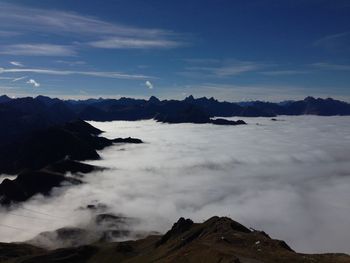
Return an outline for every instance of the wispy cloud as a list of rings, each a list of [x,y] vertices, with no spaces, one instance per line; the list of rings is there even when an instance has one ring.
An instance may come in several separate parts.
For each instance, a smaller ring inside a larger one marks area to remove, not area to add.
[[[291,75],[306,74],[310,72],[306,70],[277,70],[273,71],[264,71],[259,73],[261,74],[269,76],[280,76]]]
[[[345,51],[350,51],[350,31],[345,31],[347,32],[343,32],[326,36],[320,39],[317,40],[312,44],[317,47],[321,47],[329,50],[338,52]]]
[[[72,56],[76,54],[75,49],[73,46],[64,45],[44,44],[12,44],[14,45],[10,45],[0,46],[0,54],[14,55],[31,56]]]
[[[13,78],[9,77],[4,77],[0,76],[0,80],[13,80]]]
[[[27,78],[27,76],[22,76],[24,77],[20,77],[12,79],[12,82],[16,82]]]
[[[62,60],[59,60],[55,61],[56,63],[65,64],[71,66],[75,66],[84,65],[88,64],[84,61],[80,60],[74,61]]]
[[[40,83],[39,83],[33,79],[29,79],[26,83],[31,85],[36,88],[39,87],[40,87]]]
[[[221,60],[213,58],[186,58],[181,60],[185,61],[184,62],[192,64],[205,64],[203,65],[210,63],[219,63]]]
[[[12,37],[20,35],[20,33],[12,31],[2,30],[0,30],[0,37]]]
[[[180,75],[191,77],[222,77],[220,78],[226,77],[230,77],[240,75],[245,73],[254,72],[262,69],[267,67],[268,65],[262,63],[251,61],[231,60],[225,60],[203,59],[197,60],[199,59],[191,60],[187,59],[186,62],[190,64],[190,66],[185,67],[185,71],[180,72]]]
[[[64,70],[48,69],[26,68],[12,68],[10,69],[0,68],[0,74],[3,73],[34,73],[38,74],[57,75],[81,75],[97,77],[109,78],[122,79],[151,79],[155,77],[142,75],[132,74],[127,74],[119,72],[115,72],[95,71],[80,71]]]
[[[335,40],[341,39],[350,35],[350,31],[346,31],[346,32],[339,33],[326,36],[315,41],[313,45],[320,46],[326,45]]]
[[[95,35],[103,36],[108,35],[130,36],[149,37],[164,36],[173,34],[172,32],[159,29],[151,29],[141,28],[125,25],[107,22],[94,17],[85,16],[72,12],[33,8],[29,7],[5,3],[1,3],[0,6],[2,10],[0,17],[1,21],[9,28],[20,29],[24,28],[30,30],[31,32],[35,31],[48,32],[58,34],[64,34],[69,33],[88,36]]]
[[[98,48],[115,49],[139,49],[160,48],[172,48],[180,46],[184,44],[177,41],[161,39],[143,39],[127,38],[113,37],[107,39],[89,42],[88,45]]]
[[[14,66],[21,67],[25,66],[20,62],[16,61],[10,61],[9,63]]]
[[[16,78],[10,77],[6,77],[0,76],[0,80],[7,80],[11,82],[16,82],[27,78],[27,76],[20,77]],[[0,75],[1,73],[1,67],[0,69]]]
[[[146,87],[150,89],[153,89],[154,86],[153,85],[148,79],[145,83]]]
[[[4,3],[0,3],[0,8],[2,11],[0,14],[0,30],[3,28],[9,31],[9,29],[15,32],[20,32],[24,34],[38,34],[43,33],[47,34],[62,35],[71,39],[71,42],[78,41],[82,44],[87,44],[87,46],[98,48],[132,48],[136,49],[155,48],[174,48],[182,45],[184,36],[171,31],[155,28],[146,28],[107,22],[94,17],[87,16],[71,12],[43,9],[33,8],[11,4]],[[65,54],[71,54],[73,50],[65,48]]]
[[[318,62],[320,63],[315,63],[311,64],[312,66],[317,68],[319,69],[326,70],[343,71],[350,71],[350,65],[338,64],[334,64],[323,62]]]
[[[245,61],[237,61],[237,62],[214,69],[214,73],[219,76],[233,76],[238,75],[243,73],[255,71],[264,67],[263,65],[255,62]]]

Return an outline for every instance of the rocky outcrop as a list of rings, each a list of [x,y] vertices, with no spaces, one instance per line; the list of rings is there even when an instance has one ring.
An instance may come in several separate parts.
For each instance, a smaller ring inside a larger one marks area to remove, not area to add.
[[[213,217],[203,223],[194,223],[188,219],[181,218],[164,236],[158,235],[151,235],[145,238],[134,241],[116,242],[109,243],[101,242],[75,247],[52,250],[47,250],[25,244],[0,244],[0,262],[6,263],[15,262],[22,263],[27,262],[55,262],[59,263],[68,262],[97,262],[160,262],[164,263],[171,262],[209,262],[252,263],[303,263],[307,262],[330,263],[345,263],[350,262],[350,256],[343,254],[301,254],[293,251],[285,242],[273,239],[263,232],[253,231],[229,218],[223,217]],[[55,234],[61,238],[70,240],[76,236],[82,238],[86,237],[86,233],[80,229],[61,229]]]
[[[211,120],[211,124],[212,123],[216,125],[234,125],[232,126],[239,125],[244,125],[247,123],[242,120],[239,120],[235,121],[223,119],[222,118],[219,118]]]
[[[84,227],[66,227],[58,229],[54,231],[49,231],[41,233],[32,239],[25,242],[25,243],[48,249],[75,247],[86,245],[96,242],[112,242],[119,239],[129,239],[130,237],[145,236],[145,233],[137,232],[132,229],[134,224],[138,222],[136,219],[110,213],[94,214],[90,223]]]
[[[174,238],[189,230],[193,224],[193,221],[189,219],[180,218],[166,234],[157,242],[157,246],[165,244],[169,239]]]
[[[14,180],[6,179],[0,184],[0,205],[8,205],[14,202],[20,202],[25,201],[34,195],[40,193],[44,195],[48,195],[52,188],[60,186],[63,181],[69,182],[73,184],[78,184],[82,182],[79,179],[67,177],[65,175],[48,171],[29,171],[20,173]]]
[[[103,170],[104,168],[76,161],[68,159],[64,159],[64,160],[59,161],[49,165],[43,169],[54,172],[64,174],[68,172],[77,174],[82,173],[89,173],[93,171],[99,170]]]
[[[115,143],[125,143],[138,144],[143,143],[143,141],[139,139],[135,138],[127,137],[129,138],[118,138],[111,140]]]

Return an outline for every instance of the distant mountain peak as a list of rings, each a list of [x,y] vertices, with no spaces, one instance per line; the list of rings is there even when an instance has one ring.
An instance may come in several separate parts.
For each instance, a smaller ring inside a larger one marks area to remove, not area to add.
[[[11,100],[11,98],[6,95],[2,95],[1,97],[0,95],[0,103],[6,102]]]
[[[313,98],[315,97],[309,96],[305,98],[304,101],[311,101],[309,102],[314,101],[317,99]]]
[[[153,96],[152,95],[149,99],[149,103],[150,102],[156,103],[161,101],[157,98],[158,97]]]
[[[184,101],[191,101],[195,100],[193,96],[194,95],[190,95],[184,99],[186,100]]]

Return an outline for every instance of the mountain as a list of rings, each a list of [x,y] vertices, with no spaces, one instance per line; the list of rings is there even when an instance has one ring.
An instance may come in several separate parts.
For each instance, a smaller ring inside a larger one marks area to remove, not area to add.
[[[14,202],[19,203],[27,200],[34,195],[39,193],[45,195],[49,195],[52,188],[60,186],[62,182],[66,181],[72,184],[78,184],[82,182],[79,179],[67,177],[63,174],[49,171],[40,170],[38,171],[28,171],[20,173],[14,180],[5,179],[0,185],[0,205],[9,205]]]
[[[102,137],[97,136],[101,131],[82,121],[69,122],[63,125],[52,126],[32,133],[22,140],[3,145],[0,149],[0,173],[15,174],[25,169],[39,169],[54,162],[64,159],[68,156],[74,160],[98,159],[99,157],[96,151],[112,144],[112,141]]]
[[[292,102],[283,107],[286,109],[284,111],[285,115],[301,115],[305,114],[316,115],[326,116],[339,115],[350,115],[350,108],[348,103],[343,102],[329,98],[325,99],[319,99],[321,98],[316,99],[312,97],[307,97],[302,101],[298,101]]]
[[[115,120],[124,119],[128,120],[149,119],[159,115],[163,117],[172,116],[177,112],[181,114],[187,113],[192,115],[194,110],[198,113],[200,110],[204,121],[205,115],[210,118],[215,116],[230,117],[238,116],[243,117],[273,117],[277,115],[302,115],[307,114],[327,116],[338,115],[350,115],[350,104],[329,98],[327,99],[308,97],[300,101],[291,101],[279,103],[256,101],[248,103],[243,103],[221,102],[213,98],[202,97],[197,99],[192,96],[190,96],[181,101],[173,100],[160,100],[153,96],[148,100],[132,99],[122,98],[118,100],[112,99],[100,100],[95,103],[89,103],[75,113],[82,118],[89,117],[95,120]],[[92,111],[95,115],[89,115]],[[80,105],[85,105],[82,101]]]
[[[76,173],[80,174],[90,172],[100,168],[77,162],[85,160],[99,159],[100,157],[97,151],[102,149],[115,143],[142,143],[141,139],[131,138],[117,138],[112,140],[98,136],[102,131],[81,120],[79,120],[59,125],[51,126],[51,127],[33,132],[21,140],[5,144],[0,149],[0,174],[19,174],[14,180],[6,179],[0,183],[0,205],[8,205],[14,202],[20,202],[25,201],[37,193],[48,195],[53,187],[59,187],[63,181],[75,184],[81,183],[80,179],[66,176],[66,172]]]
[[[0,96],[0,121],[5,128],[0,129],[0,146],[4,142],[19,138],[25,134],[59,124],[78,119],[99,121],[152,119],[153,118],[160,122],[177,123],[189,122],[194,123],[213,123],[210,119],[215,116],[228,117],[273,117],[277,115],[302,115],[307,114],[327,116],[340,115],[350,115],[350,104],[329,98],[324,99],[309,97],[299,101],[287,101],[280,103],[275,103],[256,101],[242,103],[220,102],[213,98],[196,98],[190,96],[181,101],[177,100],[160,100],[153,96],[148,100],[127,98],[113,99],[92,99],[75,101],[73,100],[63,100],[43,96],[12,99],[6,96]]]
[[[145,238],[133,241],[115,242],[106,242],[101,240],[87,245],[79,246],[74,246],[76,240],[75,237],[86,238],[87,234],[82,229],[59,229],[55,235],[43,232],[42,237],[47,238],[55,237],[60,239],[64,238],[71,241],[71,247],[51,250],[23,243],[0,243],[0,262],[5,263],[15,262],[20,263],[40,262],[45,263],[51,262],[64,263],[84,262],[91,263],[127,262],[131,263],[136,262],[178,262],[195,263],[199,262],[244,263],[303,263],[307,262],[328,263],[343,263],[350,262],[350,256],[343,254],[303,254],[295,252],[283,241],[272,239],[265,232],[252,230],[229,218],[223,217],[213,217],[203,223],[194,223],[189,219],[180,218],[165,235],[151,235]]]
[[[2,103],[7,102],[11,100],[11,98],[6,95],[2,95],[1,97],[0,95],[0,103]]]
[[[102,99],[104,98],[73,101],[75,100],[63,100],[41,96],[34,98],[29,97],[25,98],[11,99],[6,96],[0,96],[0,122],[9,129],[0,129],[0,138],[7,140],[20,135],[26,132],[44,128],[56,124],[60,124],[77,119],[101,121],[124,120],[128,120],[155,119],[162,122],[177,123],[187,122],[198,123],[211,123],[210,118],[218,116],[225,117],[273,117],[277,115],[302,115],[306,114],[327,116],[340,115],[350,115],[350,104],[329,98],[325,99],[309,97],[299,101],[287,101],[276,103],[257,101],[233,103],[225,101],[221,102],[213,98],[195,98],[191,95],[183,100],[160,100],[152,95],[149,100],[128,98],[112,99]]]
[[[41,98],[37,99],[28,97],[24,98],[12,99],[6,102],[0,103],[0,122],[3,126],[0,130],[0,146],[5,143],[20,139],[25,135],[35,131],[47,128],[54,125],[60,124],[77,119],[76,113],[68,107],[65,102],[57,99],[51,103],[43,102]]]
[[[167,123],[210,123],[210,118],[209,114],[199,107],[192,104],[188,104],[175,101],[171,102],[167,103],[167,106],[162,106],[160,112],[155,115],[154,119],[160,122]]]

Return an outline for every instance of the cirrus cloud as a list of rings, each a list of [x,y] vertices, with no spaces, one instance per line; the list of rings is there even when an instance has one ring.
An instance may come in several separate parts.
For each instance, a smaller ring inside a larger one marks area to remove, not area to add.
[[[76,54],[75,47],[67,45],[42,44],[36,44],[33,43],[29,44],[16,44],[0,46],[0,54],[12,55],[29,56],[72,56]],[[17,66],[19,66],[12,63],[10,64]]]
[[[0,74],[9,73],[34,73],[38,74],[55,75],[80,75],[98,77],[108,78],[123,79],[142,79],[153,78],[155,77],[136,74],[129,74],[118,72],[95,71],[82,71],[64,70],[48,69],[26,68],[12,68],[10,69],[0,68]]]
[[[14,66],[21,67],[25,66],[20,62],[16,61],[10,61],[9,63]]]
[[[131,49],[166,48],[175,48],[183,45],[184,35],[167,30],[156,28],[147,28],[109,22],[93,17],[71,12],[34,8],[18,5],[4,3],[0,3],[0,8],[2,11],[0,14],[0,33],[3,28],[17,33],[34,35],[39,34],[59,35],[71,39],[71,43],[79,42],[84,47],[102,48]],[[36,55],[44,55],[51,54],[61,56],[74,55],[75,51],[74,47],[67,45],[59,45],[39,44],[38,48],[36,44],[18,44],[3,47],[2,54],[23,55],[33,54]],[[81,45],[75,45],[76,48]]]

